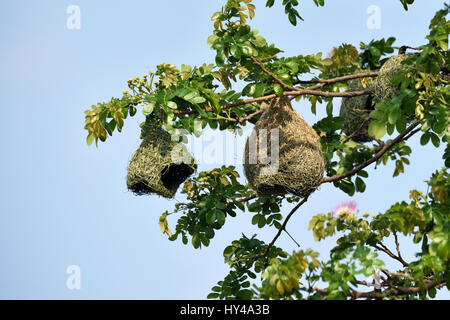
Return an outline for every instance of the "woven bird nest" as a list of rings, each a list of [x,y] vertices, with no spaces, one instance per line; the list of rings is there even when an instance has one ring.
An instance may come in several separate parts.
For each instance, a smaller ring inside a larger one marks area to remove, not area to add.
[[[167,198],[173,198],[180,184],[183,182],[195,171],[196,167],[193,157],[188,153],[184,145],[175,141],[171,141],[171,137],[169,133],[163,129],[157,124],[151,121],[147,120],[143,127],[142,134],[143,141],[132,158],[128,166],[127,185],[128,189],[135,193],[136,195],[157,194]]]
[[[379,73],[375,81],[375,90],[374,99],[376,103],[380,103],[386,101],[384,100],[390,99],[399,94],[400,90],[399,86],[393,84],[392,82],[394,74],[405,70],[406,66],[402,64],[402,61],[406,59],[409,56],[405,54],[399,54],[388,59],[379,70]]]
[[[293,108],[286,97],[273,99],[270,105],[263,103],[261,107],[263,111],[246,143],[244,155],[244,173],[250,185],[260,197],[278,195],[283,195],[289,193],[302,197],[306,197],[320,185],[324,171],[324,163],[319,136]],[[276,143],[278,133],[278,143]]]
[[[392,83],[394,75],[402,72],[406,73],[411,66],[406,65],[401,63],[406,59],[412,54],[399,54],[388,59],[380,69],[374,85],[375,89],[374,98],[375,103],[382,103],[387,100],[391,99],[400,94],[400,85],[395,85]],[[415,116],[414,109],[412,109],[410,114],[408,114],[406,119],[408,124],[413,122],[415,120]]]
[[[368,130],[370,119],[368,111],[373,110],[372,101],[372,95],[363,95],[365,96],[346,97],[342,99],[340,111],[340,115],[343,119],[343,132],[348,136],[352,136],[352,139],[357,142],[367,142],[372,140],[368,134]],[[360,79],[349,80],[348,85],[349,91],[357,91],[365,89],[362,84]],[[369,85],[370,86],[372,82],[370,80]]]

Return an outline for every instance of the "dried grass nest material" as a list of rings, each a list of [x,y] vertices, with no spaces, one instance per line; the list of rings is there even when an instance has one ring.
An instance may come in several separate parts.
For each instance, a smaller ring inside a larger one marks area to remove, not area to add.
[[[408,58],[408,54],[398,54],[400,55],[393,56],[386,61],[380,69],[377,77],[376,78],[374,87],[375,87],[374,99],[376,103],[380,103],[386,101],[384,100],[390,99],[399,94],[400,90],[399,86],[392,83],[393,77],[397,72],[406,71],[407,66],[402,64],[402,60],[403,61]]]
[[[270,106],[263,103],[261,107],[263,111],[253,130],[252,134],[247,140],[244,152],[244,173],[250,185],[260,197],[279,195],[290,193],[305,198],[319,186],[323,177],[325,166],[319,137],[313,128],[294,110],[286,97],[272,99]],[[271,173],[271,163],[267,163],[266,159],[258,155],[255,160],[255,150],[271,159],[273,152],[278,152],[278,160],[274,163],[279,169]],[[278,148],[271,146],[272,135],[277,133],[272,133],[271,129],[278,129],[279,141]],[[267,132],[266,136],[260,132]]]
[[[368,133],[368,129],[370,121],[369,112],[365,112],[368,111],[373,110],[372,101],[372,95],[362,95],[364,96],[347,97],[343,98],[342,101],[340,111],[340,115],[343,119],[343,132],[348,136],[352,136],[352,139],[357,142],[367,142],[372,140]],[[353,79],[348,82],[348,91],[357,91],[365,89],[360,79]],[[373,81],[369,81],[369,86],[373,85]]]
[[[178,188],[196,169],[196,165],[194,159],[187,151],[184,145],[175,141],[171,141],[170,134],[154,122],[147,120],[143,127],[142,133],[143,141],[132,158],[128,166],[127,183],[128,189],[137,195],[157,194],[167,198],[173,198]],[[177,159],[177,155],[184,158]]]

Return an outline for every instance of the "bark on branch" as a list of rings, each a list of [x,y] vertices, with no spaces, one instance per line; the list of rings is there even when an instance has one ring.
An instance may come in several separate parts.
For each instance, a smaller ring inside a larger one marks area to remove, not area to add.
[[[406,140],[412,136],[412,132],[415,127],[419,125],[419,121],[416,121],[408,127],[405,132],[401,134],[389,143],[384,145],[376,154],[375,156],[353,169],[345,173],[322,179],[322,183],[332,182],[346,178],[355,174],[366,167],[375,162],[380,158],[391,148],[395,145],[402,141]],[[414,133],[418,132],[418,130],[415,130]]]
[[[308,199],[308,197],[306,197],[301,201],[293,208],[284,221],[282,225],[279,229],[277,233],[269,245],[268,245],[263,254],[263,256],[266,256],[277,240],[283,231],[284,229],[285,231],[286,226],[290,219],[293,215]]]
[[[337,181],[353,175],[360,171],[379,159],[381,157],[391,148],[398,143],[407,139],[420,130],[414,130],[414,128],[419,125],[419,121],[416,121],[406,129],[404,133],[401,134],[389,143],[384,145],[380,149],[375,156],[353,169],[343,174],[330,177],[322,179],[322,183],[329,182]],[[273,239],[266,249],[263,255],[265,256],[269,251],[279,237],[286,226],[288,222],[294,213],[307,201],[308,197],[305,197],[302,201],[297,204],[288,215],[282,225]],[[390,251],[386,248],[378,247],[377,249],[385,252],[395,259],[401,262],[404,266],[408,266],[408,263],[403,260],[402,258],[395,255]]]

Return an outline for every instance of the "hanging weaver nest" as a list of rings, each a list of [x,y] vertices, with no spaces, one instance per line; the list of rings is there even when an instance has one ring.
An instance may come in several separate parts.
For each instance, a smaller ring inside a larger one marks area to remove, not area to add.
[[[138,195],[152,194],[155,193],[167,198],[173,198],[180,184],[183,182],[195,171],[196,167],[193,157],[188,153],[184,145],[175,141],[171,141],[171,137],[169,133],[160,127],[157,123],[147,120],[142,129],[142,135],[143,141],[132,158],[128,166],[127,185],[128,189]]]
[[[388,59],[380,69],[374,85],[375,89],[374,98],[375,103],[382,103],[387,100],[391,99],[400,94],[400,85],[395,85],[392,83],[394,75],[400,72],[406,73],[411,67],[401,63],[406,59],[412,54],[399,54]],[[415,118],[414,112],[407,115],[407,123],[412,123]]]
[[[373,110],[372,103],[372,95],[363,95],[365,96],[346,97],[342,99],[340,111],[340,115],[343,119],[343,132],[348,136],[352,136],[352,139],[357,142],[367,142],[372,140],[368,134],[368,130],[370,119],[368,111]],[[365,89],[360,79],[349,80],[348,85],[349,91],[357,91]],[[369,81],[369,87],[373,82]]]
[[[376,103],[380,103],[386,101],[384,100],[390,99],[399,94],[400,90],[399,86],[393,84],[392,81],[394,74],[402,71],[406,71],[406,66],[402,64],[402,61],[406,59],[409,56],[405,54],[399,54],[388,59],[383,65],[380,69],[377,77],[375,81],[375,91],[374,98]]]
[[[256,123],[252,133],[247,140],[244,153],[244,173],[250,185],[261,197],[277,195],[283,195],[289,193],[302,197],[306,197],[320,185],[324,171],[324,163],[319,136],[293,108],[286,97],[273,99],[270,105],[263,103],[261,107],[263,111],[260,118]],[[277,132],[279,144],[276,143]]]

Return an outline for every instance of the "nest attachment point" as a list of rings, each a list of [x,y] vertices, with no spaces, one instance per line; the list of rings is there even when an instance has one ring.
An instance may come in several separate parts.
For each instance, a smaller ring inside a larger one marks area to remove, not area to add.
[[[132,158],[128,166],[127,183],[128,189],[137,195],[157,194],[167,198],[173,198],[178,188],[196,169],[196,165],[194,159],[188,152],[183,144],[176,141],[172,141],[170,134],[154,122],[147,120],[144,125],[142,132],[143,141]]]
[[[243,163],[244,173],[250,185],[260,197],[283,195],[289,193],[305,198],[319,186],[323,177],[325,166],[319,137],[313,128],[294,110],[286,97],[272,99],[271,105],[265,103],[261,104],[262,113],[246,143]],[[278,136],[278,145],[276,142]]]

